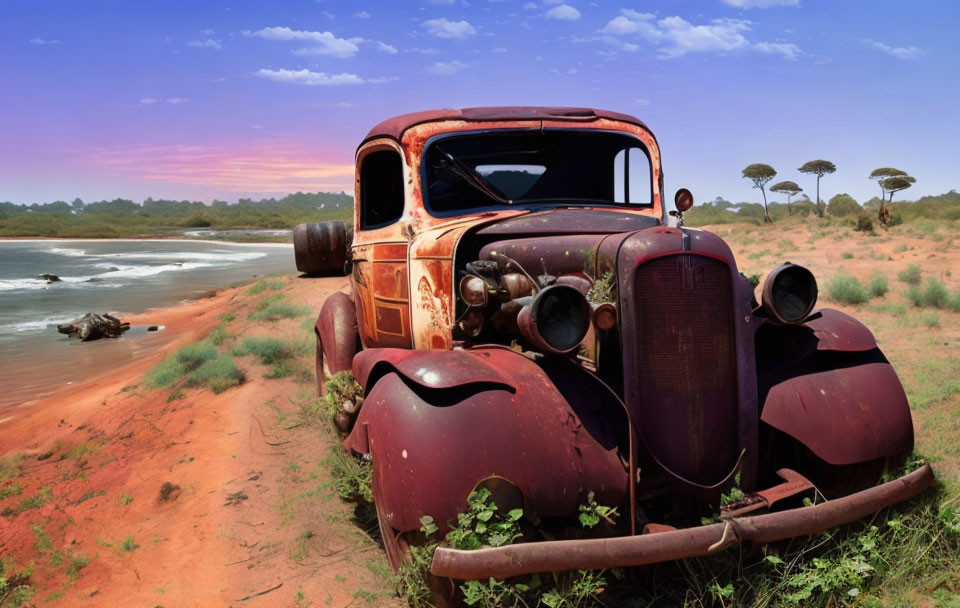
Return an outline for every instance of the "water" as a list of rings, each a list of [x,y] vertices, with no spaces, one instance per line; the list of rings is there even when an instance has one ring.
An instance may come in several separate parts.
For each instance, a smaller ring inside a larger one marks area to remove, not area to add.
[[[162,331],[148,333],[136,327],[119,339],[82,343],[57,333],[55,326],[88,312],[130,314],[156,307],[172,305],[208,291],[257,276],[295,272],[292,245],[252,245],[172,240],[107,241],[0,241],[0,411],[50,393],[71,382],[75,382],[130,361],[135,356],[166,341]],[[61,280],[53,283],[36,277],[44,273],[57,275]]]

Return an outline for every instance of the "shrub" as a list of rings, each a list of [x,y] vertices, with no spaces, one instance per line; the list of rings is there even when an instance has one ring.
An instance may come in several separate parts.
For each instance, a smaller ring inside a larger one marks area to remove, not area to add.
[[[861,283],[854,277],[841,270],[838,274],[834,276],[828,284],[828,293],[831,300],[842,303],[858,305],[866,302],[869,298],[867,291]]]
[[[929,328],[940,327],[940,320],[938,315],[934,312],[928,312],[930,313],[925,313],[920,316],[920,319],[923,325]]]
[[[873,220],[869,217],[864,215],[860,215],[857,219],[855,227],[855,230],[859,232],[872,233],[874,232]]]
[[[241,356],[246,355],[253,355],[258,357],[263,364],[268,365],[274,364],[282,360],[290,358],[293,354],[292,349],[283,341],[277,338],[248,338],[243,340],[242,344],[238,348],[234,350],[234,353]]]
[[[205,386],[209,388],[215,393],[219,394],[231,387],[241,384],[244,379],[244,373],[234,365],[232,358],[224,356],[206,362],[190,374],[187,384],[191,386]]]
[[[178,385],[198,387],[205,386],[217,393],[222,392],[228,388],[243,383],[243,372],[236,368],[231,358],[220,356],[212,344],[201,342],[182,347],[148,372],[145,377],[145,384],[151,388],[173,388]]]
[[[880,272],[875,272],[871,277],[869,287],[870,294],[874,297],[882,297],[888,292],[888,283],[886,275]]]
[[[898,273],[898,279],[902,282],[912,285],[919,285],[921,281],[921,276],[922,270],[920,266],[915,264],[911,264],[904,270]]]
[[[842,253],[841,254],[841,258],[844,259],[852,259],[855,255],[851,252],[844,252]]]
[[[283,281],[278,279],[261,279],[248,289],[248,294],[253,295],[259,294],[268,289],[275,291],[282,289],[284,285]]]
[[[275,321],[286,318],[295,318],[307,314],[309,309],[286,302],[282,301],[284,297],[280,294],[273,294],[261,300],[250,314],[249,319],[256,321]]]
[[[920,295],[921,301],[921,305],[925,307],[946,308],[950,295],[945,286],[942,282],[933,278],[929,278]]]

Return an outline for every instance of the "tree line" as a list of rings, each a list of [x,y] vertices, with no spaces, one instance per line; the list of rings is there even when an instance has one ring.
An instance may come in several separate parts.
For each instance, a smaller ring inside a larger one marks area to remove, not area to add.
[[[877,182],[881,190],[881,197],[876,218],[885,226],[889,226],[892,218],[888,203],[892,203],[894,193],[907,189],[916,183],[916,179],[900,169],[889,167],[881,167],[871,172],[867,178]],[[773,221],[770,216],[765,187],[778,173],[772,166],[762,163],[753,163],[742,169],[742,177],[751,181],[754,188],[760,189],[763,197],[764,222],[769,223]],[[816,176],[816,196],[815,211],[820,218],[824,217],[827,206],[820,197],[820,180],[826,175],[834,173],[837,169],[834,163],[826,160],[819,159],[805,162],[797,171],[806,175]],[[792,197],[803,191],[794,181],[782,181],[770,187],[770,191],[786,194],[789,206]]]
[[[0,235],[21,236],[105,237],[171,233],[191,228],[234,229],[266,228],[273,229],[289,228],[301,222],[331,219],[352,220],[353,197],[347,194],[299,192],[282,197],[257,200],[242,198],[235,205],[216,199],[209,205],[196,201],[147,198],[139,203],[123,198],[86,203],[78,198],[69,203],[62,201],[25,205],[0,201]]]

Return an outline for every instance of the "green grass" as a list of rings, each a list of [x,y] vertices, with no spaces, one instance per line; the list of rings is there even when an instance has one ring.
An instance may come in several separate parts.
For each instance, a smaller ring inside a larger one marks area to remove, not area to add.
[[[198,387],[207,387],[217,394],[242,383],[245,374],[235,366],[231,357],[220,355],[214,345],[206,342],[200,342],[182,347],[146,374],[145,382],[150,388]]]
[[[246,338],[234,351],[235,355],[239,356],[254,355],[265,365],[270,365],[286,359],[290,358],[294,355],[294,351],[288,343],[278,338]]]
[[[289,318],[296,318],[307,314],[311,311],[308,308],[283,301],[278,301],[268,302],[269,298],[265,298],[250,314],[248,318],[254,321],[266,321],[271,322]]]
[[[23,492],[23,487],[20,483],[12,482],[14,483],[9,483],[0,487],[0,500],[15,496],[19,496]]]
[[[934,312],[928,312],[920,315],[920,320],[922,324],[926,327],[931,328],[940,327],[940,319],[938,314]]]
[[[828,295],[832,301],[848,304],[858,305],[866,302],[870,299],[868,292],[858,280],[841,269],[839,273],[833,277],[827,285]]]
[[[888,291],[888,283],[886,275],[878,271],[871,275],[869,286],[869,292],[872,297],[883,297]]]
[[[911,264],[904,270],[898,273],[898,279],[902,282],[912,285],[920,285],[922,270],[920,266],[916,264]]]
[[[0,459],[0,483],[7,481],[20,475],[22,471],[23,454],[17,453]]]
[[[275,291],[282,289],[284,286],[284,281],[277,279],[261,279],[248,289],[247,293],[251,295],[256,295],[261,293],[268,289]]]
[[[118,554],[128,553],[140,548],[140,545],[136,543],[135,539],[131,535],[126,538],[117,545],[115,549]]]
[[[853,259],[854,255],[852,252],[843,252],[841,255],[841,259],[846,259],[844,260]]]
[[[37,494],[24,499],[14,507],[6,507],[0,514],[0,516],[11,516],[18,515],[24,512],[38,508],[49,502],[52,494],[50,488],[41,488]]]

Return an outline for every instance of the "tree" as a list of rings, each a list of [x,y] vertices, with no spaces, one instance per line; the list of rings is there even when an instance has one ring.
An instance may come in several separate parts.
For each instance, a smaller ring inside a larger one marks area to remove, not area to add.
[[[901,176],[894,176],[886,178],[882,183],[884,190],[890,194],[889,202],[892,203],[893,194],[910,187],[917,181],[914,177],[907,175]]]
[[[806,163],[798,169],[801,173],[808,174],[812,174],[817,176],[817,187],[816,206],[819,217],[823,217],[825,208],[821,201],[819,187],[821,178],[826,174],[831,174],[836,171],[836,167],[832,162],[818,159]]]
[[[782,181],[770,187],[771,192],[783,193],[787,195],[788,199],[788,206],[791,202],[791,197],[800,193],[802,190],[795,182],[789,181]]]
[[[878,214],[879,219],[883,225],[887,225],[890,218],[890,213],[886,203],[889,190],[885,187],[885,181],[890,178],[897,177],[909,177],[907,173],[899,169],[891,167],[882,167],[870,172],[869,179],[877,181],[881,191],[881,202]]]
[[[767,202],[765,192],[765,185],[775,177],[777,173],[775,169],[769,165],[760,163],[755,163],[748,166],[742,170],[742,177],[749,179],[753,183],[753,187],[760,189],[763,196],[764,220],[767,223],[772,223],[768,210]]]

